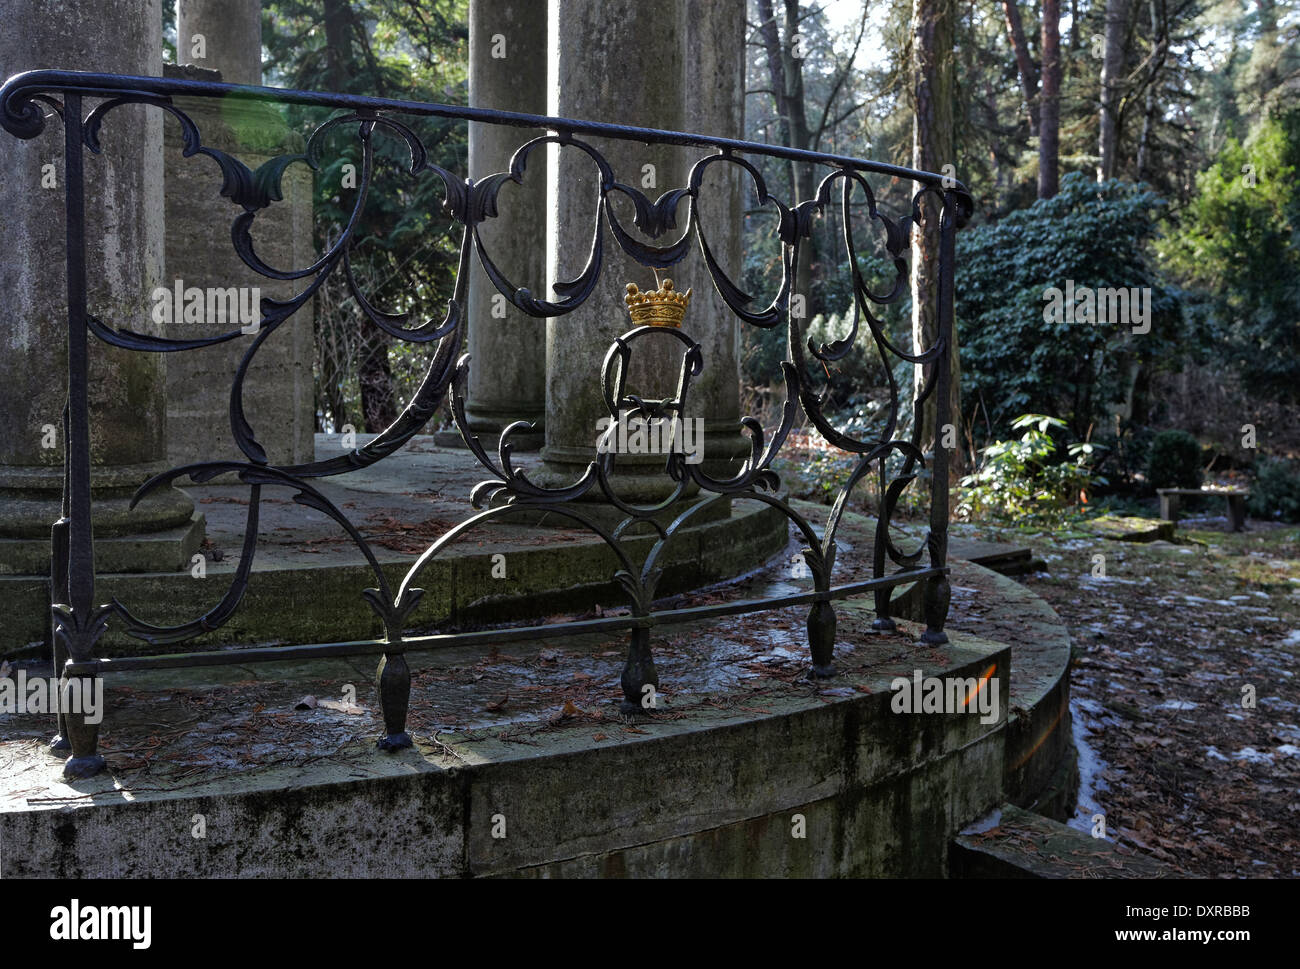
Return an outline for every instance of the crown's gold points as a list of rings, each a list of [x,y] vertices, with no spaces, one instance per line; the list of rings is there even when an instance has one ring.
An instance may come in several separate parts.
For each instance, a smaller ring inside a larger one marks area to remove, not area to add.
[[[637,325],[655,325],[679,327],[689,304],[692,290],[688,288],[684,294],[675,291],[672,279],[664,278],[660,290],[652,291],[639,291],[635,283],[627,283],[625,301],[633,323]]]

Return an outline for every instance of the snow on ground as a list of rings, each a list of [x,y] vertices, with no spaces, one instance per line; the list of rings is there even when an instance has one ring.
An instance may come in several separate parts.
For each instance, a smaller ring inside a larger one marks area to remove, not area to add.
[[[1184,520],[1177,535],[1185,544],[1126,544],[1066,532],[1059,540],[1050,533],[987,529],[982,537],[1031,545],[1051,566],[1051,573],[1025,577],[1025,584],[1049,601],[1069,627],[1074,647],[1071,706],[1081,775],[1079,805],[1070,825],[1091,832],[1094,814],[1105,814],[1108,838],[1156,857],[1178,872],[1203,877],[1294,877],[1300,874],[1300,683],[1295,675],[1300,648],[1300,530],[1253,523],[1246,533],[1207,530]],[[1093,577],[1093,555],[1104,554],[1106,577]]]

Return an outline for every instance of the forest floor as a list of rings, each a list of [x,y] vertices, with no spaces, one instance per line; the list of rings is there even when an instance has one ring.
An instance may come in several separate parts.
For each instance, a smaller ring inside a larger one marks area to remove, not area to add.
[[[1048,568],[1020,580],[1051,604],[1068,626],[1073,644],[1072,705],[1084,768],[1077,823],[1091,828],[1096,813],[1104,814],[1108,838],[1159,858],[1176,872],[1195,877],[1292,877],[1300,875],[1300,679],[1295,674],[1300,651],[1300,528],[1251,521],[1245,533],[1230,533],[1223,518],[1181,521],[1175,542],[1132,543],[1108,540],[1079,527],[1039,531],[979,525],[953,526],[961,535],[1031,546]]]

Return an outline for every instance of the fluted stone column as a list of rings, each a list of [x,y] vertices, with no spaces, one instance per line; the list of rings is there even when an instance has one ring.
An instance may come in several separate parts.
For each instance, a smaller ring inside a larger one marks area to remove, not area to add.
[[[680,0],[651,4],[633,0],[558,0],[552,4],[550,114],[737,138],[742,134],[744,0]],[[605,264],[597,289],[580,309],[548,322],[545,473],[535,476],[550,486],[576,480],[595,455],[598,419],[607,416],[599,391],[600,365],[613,339],[632,327],[623,302],[625,284],[633,281],[643,290],[656,288],[653,274],[624,255],[607,231]],[[737,321],[717,296],[698,250],[668,272],[680,292],[691,287],[694,296],[682,328],[702,345],[706,369],[693,383],[687,399],[687,416],[705,417],[705,468],[716,475],[738,467],[731,459],[747,446],[738,432]],[[563,149],[549,195],[548,268],[551,280],[574,279],[586,262],[600,176],[591,161],[576,149]],[[709,151],[583,137],[599,149],[613,167],[616,179],[643,191],[653,203],[664,191],[687,186],[690,166]],[[738,282],[741,220],[739,181],[717,164],[706,180],[705,205],[710,240]],[[670,397],[676,388],[681,346],[666,339],[636,345],[628,391],[656,398]],[[619,494],[639,502],[662,499],[673,485],[663,472],[664,455],[618,455]],[[688,209],[685,200],[677,210],[677,226],[650,243],[661,246],[677,238],[686,224]],[[624,226],[635,236],[630,202],[619,197],[614,203]]]
[[[541,447],[546,398],[545,347],[546,322],[521,313],[501,297],[475,258],[471,269],[468,300],[468,348],[472,358],[468,384],[466,413],[471,431],[484,437],[486,443],[514,420],[536,422],[537,432],[512,437],[519,450]],[[469,12],[469,93],[471,106],[535,114],[545,114],[547,67],[547,0],[471,0]],[[497,266],[516,284],[541,294],[545,288],[547,151],[534,151],[521,186],[508,185],[499,195],[500,216],[481,225],[480,236]],[[515,150],[540,131],[484,124],[469,125],[469,171],[476,180],[507,168]],[[439,434],[439,443],[460,445],[459,434]]]
[[[64,436],[61,419],[66,396],[67,336],[64,208],[64,149],[61,123],[53,119],[41,135],[27,142],[0,136],[0,201],[5,237],[4,267],[0,275],[0,318],[4,319],[0,357],[0,409],[7,432],[0,436],[0,573],[49,575],[51,524],[60,517]],[[165,356],[114,349],[91,337],[89,369],[90,434],[96,566],[100,571],[159,571],[180,569],[203,538],[202,520],[186,495],[169,487],[128,511],[129,495],[149,476],[166,468]],[[150,312],[150,294],[163,280],[162,111],[129,105],[109,112],[101,132],[102,155],[84,152],[88,310],[110,325],[158,334]],[[151,75],[161,74],[161,17],[159,0],[8,0],[0,40],[0,75],[45,68]]]
[[[221,72],[222,78],[227,84],[258,85],[262,83],[261,44],[261,0],[176,0],[177,46],[177,63]]]

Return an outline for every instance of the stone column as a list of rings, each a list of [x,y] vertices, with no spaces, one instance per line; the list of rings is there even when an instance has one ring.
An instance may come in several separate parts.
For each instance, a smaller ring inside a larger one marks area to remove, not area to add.
[[[550,113],[565,117],[741,137],[744,0],[680,0],[651,4],[635,0],[560,0],[552,5]],[[604,268],[597,288],[582,308],[547,323],[546,473],[536,478],[551,487],[576,480],[595,455],[598,419],[607,416],[599,391],[600,365],[613,339],[632,327],[623,302],[626,283],[635,282],[642,290],[655,288],[653,273],[625,256],[607,230]],[[688,394],[687,415],[706,418],[705,469],[718,475],[739,467],[729,460],[746,446],[738,431],[737,322],[716,295],[697,249],[669,272],[679,291],[694,290],[682,329],[702,344],[705,367]],[[548,267],[550,280],[573,279],[585,263],[596,206],[598,173],[588,157],[573,148],[559,153],[549,196]],[[687,185],[690,166],[709,150],[663,147],[585,137],[608,159],[619,182],[638,188],[653,202],[664,192]],[[736,179],[715,167],[706,184],[709,238],[729,262],[739,260],[740,220]],[[666,340],[638,343],[628,391],[662,399],[675,391],[681,347]],[[674,484],[663,473],[663,455],[618,456],[620,496],[639,502],[663,499]],[[651,243],[661,246],[676,239],[686,224],[687,202],[677,210],[678,226]],[[619,198],[614,203],[623,225],[635,236],[630,201]]]
[[[744,102],[745,0],[684,0],[688,55],[685,62],[683,128],[688,132],[744,139]],[[693,303],[688,319],[694,316],[696,328],[691,331],[703,346],[707,366],[692,388],[693,399],[708,402],[707,408],[697,411],[705,416],[707,469],[716,475],[735,474],[750,451],[749,436],[738,433],[739,397],[740,321],[735,318],[710,281],[697,247],[682,269],[694,288]],[[742,284],[745,181],[737,166],[716,164],[709,168],[702,185],[699,209],[712,252],[733,281]],[[704,151],[696,149],[693,154],[698,158]]]
[[[240,289],[250,294],[241,305],[252,306],[264,297],[287,299],[310,281],[276,281],[259,275],[245,265],[231,244],[231,222],[244,211],[219,194],[222,176],[217,165],[205,156],[183,157],[180,125],[172,123],[165,130],[166,277],[164,289]],[[314,456],[313,311],[310,302],[278,327],[259,349],[244,383],[244,409],[271,464],[310,462]],[[254,337],[250,335],[219,345],[169,355],[167,377],[168,458],[174,466],[205,460],[246,460],[232,440],[228,415],[229,394],[239,363]],[[290,132],[275,106],[260,102],[176,97],[177,106],[195,120],[206,146],[230,152],[253,171],[274,155],[302,153],[302,138]],[[312,233],[312,172],[297,162],[287,169],[281,183],[283,199],[258,212],[253,231],[258,255],[272,266],[287,269],[310,265],[315,257]],[[239,327],[239,323],[187,322],[176,312],[167,333],[176,340],[211,335]],[[220,82],[219,72],[168,64],[165,76]]]
[[[488,447],[504,427],[519,419],[537,423],[537,433],[512,436],[518,449],[536,449],[542,445],[546,390],[545,351],[546,321],[526,316],[503,299],[475,259],[472,264],[468,298],[468,347],[472,360],[468,383],[466,413],[471,431],[482,436]],[[547,43],[547,0],[471,0],[469,12],[469,93],[471,106],[536,114],[546,113]],[[500,216],[481,225],[480,235],[495,264],[517,285],[542,294],[546,285],[546,216],[547,152],[543,149],[532,153],[523,186],[508,185],[499,195]],[[507,169],[514,151],[528,140],[546,132],[484,124],[469,125],[469,173],[476,179]],[[439,434],[440,444],[461,445],[458,432]]]
[[[256,287],[262,297],[286,298],[305,285],[305,281],[277,282],[257,275],[240,260],[230,241],[230,224],[240,211],[217,193],[219,173],[210,160],[182,157],[179,126],[169,125],[166,131],[166,190],[167,286],[182,280],[185,287]],[[308,462],[314,458],[315,402],[312,370],[313,320],[311,303],[282,324],[260,348],[244,385],[244,408],[272,465]],[[203,350],[173,355],[168,362],[168,456],[174,465],[224,457],[242,459],[230,436],[227,412],[230,386],[251,337]],[[261,85],[261,0],[176,0],[177,55],[180,66],[167,65],[167,76],[248,85]],[[205,145],[231,153],[254,171],[272,156],[303,151],[301,139],[291,134],[274,106],[263,103],[201,99],[177,99],[201,130]],[[284,199],[258,213],[254,233],[260,256],[274,267],[291,268],[308,265],[314,258],[312,231],[312,176],[304,165],[293,165],[283,178]],[[229,328],[209,324],[204,327],[175,322],[170,335],[179,339]]]
[[[0,318],[5,319],[0,356],[0,409],[7,431],[0,439],[0,573],[27,575],[49,574],[51,524],[60,518],[67,363],[63,135],[57,119],[35,140],[0,137],[0,212],[4,212],[5,264],[0,276]],[[90,337],[89,389],[94,531],[99,571],[159,571],[180,569],[202,540],[203,522],[186,495],[170,487],[128,511],[129,496],[148,476],[166,468],[165,355],[113,349]],[[158,334],[150,312],[150,294],[163,280],[162,111],[126,105],[108,113],[101,132],[102,155],[84,152],[88,310],[110,325]],[[158,0],[10,0],[5,9],[8,29],[0,32],[0,74],[47,67],[145,75],[161,74],[161,14]]]
[[[177,63],[220,71],[225,83],[245,85],[262,85],[261,38],[261,0],[176,0],[177,50]]]

